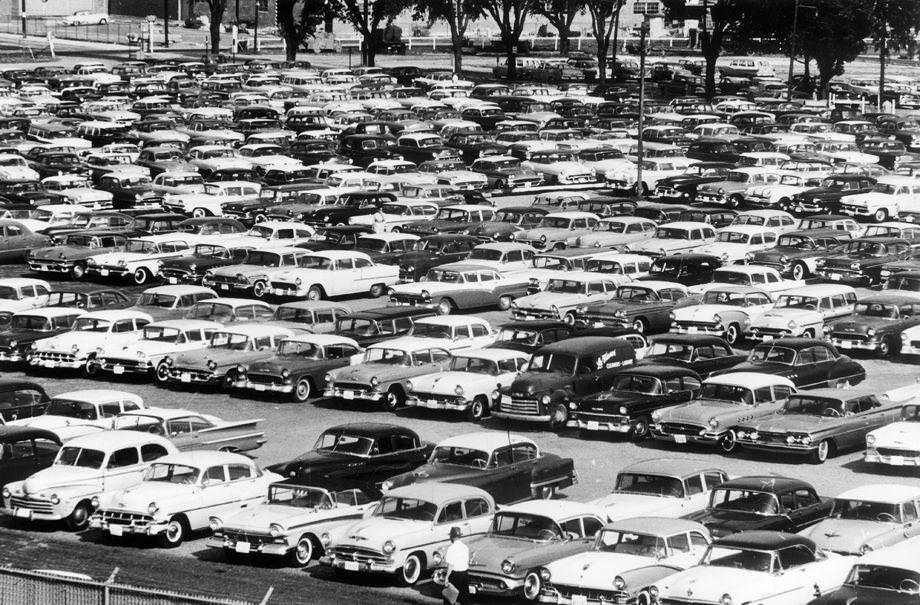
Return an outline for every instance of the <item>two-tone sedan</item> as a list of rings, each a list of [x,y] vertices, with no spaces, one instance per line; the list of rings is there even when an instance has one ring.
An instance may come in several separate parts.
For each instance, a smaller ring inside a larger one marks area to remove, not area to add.
[[[533,319],[547,319],[562,320],[570,324],[575,325],[577,309],[583,306],[600,306],[618,295],[617,282],[599,273],[577,272],[564,272],[559,277],[550,279],[543,291],[516,299],[511,304],[511,311],[513,318],[518,320]]]
[[[376,298],[384,295],[389,287],[399,283],[399,270],[397,266],[374,263],[367,254],[345,250],[330,250],[323,252],[316,252],[300,257],[294,267],[273,273],[269,278],[270,287],[269,292],[277,296],[304,298],[311,300],[319,300],[333,296],[339,296],[368,292],[372,298]]]
[[[264,432],[256,427],[262,419],[254,419],[239,421],[226,421],[215,416],[180,409],[152,407],[124,412],[115,417],[111,428],[118,430],[128,430],[165,436],[181,451],[204,449],[238,452],[250,451],[261,447],[266,441]]]
[[[214,333],[222,328],[221,324],[209,321],[180,319],[155,322],[145,326],[139,338],[132,342],[113,347],[100,347],[97,351],[97,364],[99,371],[119,376],[127,374],[138,375],[142,377],[154,377],[157,382],[164,383],[168,380],[169,372],[168,366],[162,363],[166,356],[174,355],[207,347]]]
[[[839,588],[819,594],[809,605],[915,605],[920,599],[920,566],[915,558],[916,549],[920,546],[920,538],[915,537],[896,545],[866,554],[855,561],[849,574]]]
[[[8,329],[0,334],[0,363],[7,364],[19,364],[26,361],[32,344],[40,340],[62,334],[71,330],[76,319],[85,314],[84,310],[78,308],[60,307],[46,307],[27,311],[21,311],[12,315],[8,325]]]
[[[619,287],[615,296],[605,303],[597,305],[582,304],[577,307],[575,313],[575,325],[581,327],[617,327],[630,326],[639,333],[646,334],[667,331],[672,321],[670,315],[680,301],[688,296],[688,288],[680,283],[665,281],[651,281],[632,282]]]
[[[446,264],[430,269],[420,282],[399,284],[389,289],[389,297],[391,302],[398,305],[425,306],[437,309],[440,314],[445,315],[458,311],[496,307],[501,310],[508,310],[512,305],[514,300],[527,294],[529,279],[523,274],[503,274],[490,267],[462,262]]]
[[[870,432],[866,436],[865,462],[894,467],[907,466],[920,466],[920,405],[910,403],[902,408],[901,416],[899,420]]]

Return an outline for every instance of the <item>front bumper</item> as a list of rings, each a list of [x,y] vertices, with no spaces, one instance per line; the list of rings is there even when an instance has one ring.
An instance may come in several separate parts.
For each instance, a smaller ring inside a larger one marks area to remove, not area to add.
[[[251,534],[246,534],[242,537],[255,539],[249,541],[243,540],[238,536],[223,534],[210,536],[205,544],[209,547],[232,551],[241,554],[255,554],[277,556],[285,556],[292,548],[288,543],[286,538],[281,537],[277,543],[273,537]]]
[[[873,463],[894,466],[899,466],[920,467],[920,450],[910,450],[879,447],[876,443],[876,447],[867,448],[865,455],[864,461],[868,463]]]
[[[110,266],[88,265],[86,269],[87,275],[92,275],[102,277],[116,277],[123,278],[129,276],[132,272],[128,267],[118,266]]]
[[[28,362],[30,366],[50,369],[78,369],[84,366],[87,360],[86,358],[78,358],[71,354],[48,352],[35,352],[28,357]]]
[[[870,217],[874,215],[876,211],[881,208],[874,208],[863,206],[857,206],[844,204],[840,206],[840,213],[846,215],[855,217],[857,216],[866,217]]]
[[[571,418],[566,424],[566,426],[586,431],[620,433],[625,434],[631,432],[633,427],[628,417],[620,415],[611,415],[604,417],[599,417],[591,419],[583,418]]]
[[[722,432],[713,432],[705,428],[699,427],[692,427],[693,430],[683,430],[678,432],[660,424],[656,423],[650,426],[650,435],[656,439],[681,444],[693,443],[696,444],[716,444],[722,435]]]
[[[794,330],[765,327],[751,327],[748,331],[744,332],[744,336],[750,340],[765,342],[769,342],[781,338],[799,336],[807,326],[798,327]]]
[[[301,286],[290,284],[272,284],[272,287],[268,288],[267,292],[275,296],[286,297],[307,297],[308,289]]]
[[[438,410],[465,411],[470,407],[471,402],[463,397],[455,395],[446,395],[425,393],[407,396],[405,404],[410,407],[417,407]]]
[[[90,528],[106,532],[113,536],[136,535],[156,536],[163,533],[167,530],[168,525],[167,521],[160,522],[152,521],[132,521],[126,524],[122,523],[114,523],[109,521],[99,514],[95,514],[90,519],[89,526]]]
[[[544,586],[538,599],[539,602],[557,605],[624,605],[630,602],[630,597],[628,593],[609,590],[611,591],[577,587],[564,587],[566,595],[554,586]]]
[[[821,268],[816,271],[816,275],[820,278],[832,282],[837,282],[851,284],[856,286],[867,287],[873,282],[870,277],[862,273],[849,269],[825,268]]]
[[[396,574],[402,567],[402,562],[392,559],[360,561],[345,560],[334,555],[320,557],[320,563],[338,569],[350,572],[365,573],[375,573]]]
[[[216,384],[221,380],[216,371],[198,369],[169,367],[168,382],[177,382],[181,384]]]
[[[286,383],[278,376],[278,382],[254,382],[250,380],[242,381],[237,382],[235,386],[238,388],[246,389],[258,392],[273,392],[289,394],[293,392],[293,383]]]
[[[471,594],[477,594],[506,597],[514,597],[519,596],[523,593],[524,578],[511,578],[500,575],[477,572],[471,569],[469,572],[469,586]]]
[[[846,350],[852,349],[872,351],[877,351],[881,345],[880,341],[876,338],[861,339],[857,338],[849,338],[832,335],[829,340],[833,345],[839,349]]]
[[[23,361],[28,357],[17,349],[0,349],[0,363],[19,363]]]
[[[518,321],[535,320],[559,320],[562,314],[551,310],[537,309],[529,308],[527,309],[514,307],[511,311],[512,317],[513,319]]]
[[[332,386],[325,389],[323,393],[325,397],[334,398],[345,400],[361,400],[378,402],[383,399],[384,394],[381,390],[364,389],[340,388]]]
[[[58,261],[28,260],[27,263],[30,271],[37,272],[60,273],[64,274],[69,272],[75,264],[74,262]]]
[[[69,505],[69,501],[60,501],[57,505],[46,499],[38,499],[25,496],[12,495],[10,499],[5,499],[0,510],[0,514],[13,518],[31,521],[59,521],[69,516],[73,509],[73,505]]]
[[[724,337],[726,333],[726,330],[724,326],[716,324],[706,324],[684,325],[678,323],[670,325],[670,333],[681,334],[699,334],[714,335]]]
[[[151,373],[154,368],[152,361],[142,361],[114,358],[103,358],[96,363],[101,370],[117,375],[127,374],[144,375]]]

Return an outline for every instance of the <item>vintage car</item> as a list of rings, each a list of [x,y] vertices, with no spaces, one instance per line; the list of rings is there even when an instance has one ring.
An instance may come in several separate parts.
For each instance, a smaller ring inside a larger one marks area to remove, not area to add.
[[[433,482],[396,488],[386,494],[368,516],[361,520],[342,526],[336,531],[324,532],[320,539],[327,554],[319,561],[340,571],[365,574],[394,574],[406,585],[415,585],[427,571],[435,568],[434,553],[449,542],[450,527],[463,524],[466,537],[486,533],[496,509],[492,497],[482,490],[471,486]]]
[[[599,306],[617,297],[620,290],[614,280],[601,273],[592,273],[581,271],[564,271],[557,277],[550,278],[542,291],[515,299],[511,304],[511,315],[516,320],[536,319],[541,320],[562,320],[570,324],[575,325],[577,310],[584,306]]]
[[[28,362],[31,368],[80,370],[85,376],[94,376],[98,371],[97,358],[97,349],[101,347],[113,348],[131,344],[137,339],[144,327],[153,320],[147,313],[125,309],[93,311],[80,316],[74,322],[70,331],[51,337],[35,341],[29,351]]]
[[[26,361],[33,342],[59,335],[71,330],[76,319],[86,313],[83,309],[68,307],[45,307],[11,314],[6,330],[0,333],[0,363],[7,364],[19,364]]]
[[[900,419],[904,404],[911,399],[913,387],[907,387],[907,393],[901,388],[876,395],[873,389],[819,389],[790,395],[781,411],[753,422],[740,423],[735,429],[737,443],[742,447],[760,450],[806,455],[815,463],[822,464],[829,456],[849,450],[863,448],[867,433]]]
[[[856,193],[844,196],[840,200],[840,212],[847,215],[871,220],[880,223],[905,213],[916,213],[920,207],[920,198],[914,177],[897,175],[885,175],[878,178],[875,186],[871,191],[864,193]]]
[[[249,364],[248,368],[238,368],[236,387],[256,392],[284,393],[297,402],[304,402],[322,392],[326,388],[325,375],[332,370],[353,364],[362,359],[362,351],[357,342],[347,337],[329,334],[300,334],[282,340],[275,355],[269,359]]]
[[[229,241],[225,243],[214,243],[198,244],[186,255],[177,258],[166,260],[160,263],[157,277],[169,284],[200,284],[208,270],[244,262],[251,248],[247,245],[238,246]]]
[[[36,247],[29,250],[26,260],[30,270],[37,273],[64,274],[75,280],[83,279],[86,269],[86,264],[89,258],[106,253],[123,250],[127,239],[125,234],[115,232],[95,231],[88,231],[66,234],[60,244],[50,247]]]
[[[709,377],[712,373],[732,367],[745,360],[746,356],[735,351],[724,339],[704,334],[663,334],[652,338],[648,352],[640,363],[661,365],[686,367],[703,378]]]
[[[743,194],[743,200],[745,204],[751,207],[783,210],[791,213],[794,203],[794,197],[821,183],[820,179],[805,173],[789,172],[780,172],[779,180],[766,184],[755,185],[747,188]]]
[[[131,278],[135,284],[142,285],[153,279],[159,273],[159,263],[164,260],[181,257],[189,252],[189,238],[184,233],[167,233],[127,239],[123,250],[109,252],[89,257],[86,261],[86,275],[95,278]]]
[[[41,413],[30,416],[21,413],[18,419],[6,421],[9,425],[26,426],[54,431],[64,441],[72,437],[111,428],[115,416],[121,412],[147,408],[142,398],[135,394],[123,391],[104,389],[89,389],[62,393],[52,398]],[[24,388],[20,387],[21,393],[29,394]]]
[[[48,302],[51,288],[47,281],[30,278],[22,278],[12,277],[0,279],[0,312],[13,313],[45,306]]]
[[[874,430],[866,434],[866,448],[864,460],[868,463],[891,466],[920,466],[920,449],[917,445],[915,435],[920,432],[920,405],[910,402],[902,408],[900,420]]]
[[[723,337],[729,344],[734,345],[742,340],[744,330],[761,315],[773,307],[774,301],[769,294],[760,288],[743,285],[715,285],[709,287],[700,300],[699,304],[683,306],[675,309],[671,312],[671,332],[679,334],[694,334],[701,333]]]
[[[684,367],[642,364],[633,367],[617,375],[608,390],[590,396],[573,398],[569,403],[569,419],[566,426],[577,428],[584,434],[601,431],[628,435],[636,441],[645,439],[648,435],[651,414],[655,410],[692,400],[699,394],[701,379],[695,372]]]
[[[522,162],[521,167],[527,170],[535,172],[540,175],[545,183],[556,185],[566,185],[596,183],[597,179],[594,170],[579,162],[574,152],[553,148],[545,148],[524,153],[526,159]]]
[[[866,287],[879,284],[884,280],[881,275],[882,267],[897,261],[913,259],[915,254],[911,243],[905,239],[886,237],[857,238],[833,249],[832,254],[817,260],[816,275],[826,281],[848,283],[853,285]]]
[[[751,320],[744,330],[744,336],[751,340],[768,342],[776,338],[794,336],[824,338],[824,327],[828,322],[851,314],[856,304],[856,292],[852,287],[843,285],[821,284],[788,290],[778,295],[776,302],[773,308]]]
[[[774,475],[748,476],[729,479],[713,489],[706,509],[683,517],[701,523],[707,527],[713,537],[721,537],[738,532],[743,533],[759,530],[768,530],[792,532],[800,532],[828,517],[833,506],[833,499],[818,495],[814,487],[802,480]]]
[[[2,453],[0,460],[0,484],[6,485],[12,482],[23,480],[37,472],[50,466],[56,458],[62,442],[60,438],[52,431],[30,427],[8,426],[0,426],[0,449]]]
[[[667,604],[696,605],[715,603],[754,603],[766,605],[808,605],[817,594],[835,590],[842,585],[852,564],[851,558],[820,551],[810,539],[797,535],[772,531],[746,531],[739,534],[714,540],[698,565],[666,577],[648,588],[655,603]]]
[[[495,189],[527,189],[542,184],[543,180],[542,175],[528,168],[524,168],[518,158],[507,155],[490,155],[474,160],[470,165],[471,170],[487,176],[489,186]]]
[[[819,265],[819,260],[825,258],[831,250],[843,243],[849,238],[839,231],[832,229],[814,229],[780,234],[775,247],[746,255],[746,262],[776,269],[785,277],[790,277],[795,280],[801,280],[815,275]]]
[[[325,375],[326,387],[323,395],[346,401],[356,400],[380,403],[386,410],[393,411],[405,405],[406,395],[406,381],[411,378],[446,369],[450,363],[451,353],[431,339],[406,336],[368,346],[360,363],[333,370]]]
[[[205,346],[193,350],[165,356],[157,366],[156,375],[165,375],[167,384],[197,384],[230,388],[237,384],[241,366],[243,369],[250,363],[271,358],[283,339],[295,335],[291,330],[268,323],[241,324],[213,331]]]
[[[537,224],[530,228],[514,233],[510,236],[514,241],[532,246],[535,250],[547,250],[562,249],[570,246],[574,246],[579,237],[590,233],[598,223],[599,217],[592,213],[577,211],[566,211],[562,212],[554,212],[544,215]]]
[[[640,461],[618,471],[612,492],[590,502],[603,508],[609,521],[619,521],[640,516],[682,517],[705,509],[712,490],[729,478],[724,470],[706,465],[703,461],[691,459],[665,459]]]
[[[311,253],[299,257],[294,266],[274,272],[270,275],[268,292],[276,296],[301,297],[311,300],[319,300],[333,296],[338,296],[368,292],[370,296],[375,298],[385,295],[388,287],[396,284],[399,279],[399,270],[397,266],[374,263],[365,253],[343,250],[331,250]]]
[[[679,254],[656,258],[652,264],[647,275],[639,279],[643,281],[649,280],[675,282],[688,287],[703,284],[707,284],[711,282],[715,271],[721,267],[722,263],[720,259],[711,255],[697,254]]]
[[[724,205],[733,208],[741,206],[745,200],[746,193],[749,189],[775,185],[780,182],[780,174],[776,166],[754,166],[737,168],[729,171],[724,180],[705,183],[697,187],[695,199],[697,203]]]
[[[169,441],[159,435],[132,433],[115,433],[106,431],[79,436],[67,441],[58,453],[52,465],[31,475],[23,480],[6,484],[2,492],[3,505],[0,513],[16,519],[31,521],[64,521],[71,531],[80,531],[86,528],[99,500],[139,482],[149,462],[178,451]]]
[[[567,323],[560,321],[527,320],[507,323],[500,326],[494,343],[488,347],[519,351],[528,354],[532,353],[542,346],[567,338],[575,334],[575,328]]]
[[[725,265],[744,261],[747,255],[772,248],[777,244],[778,234],[776,229],[753,225],[730,225],[719,230],[716,239],[713,243],[698,248],[695,252],[716,256],[720,258]]]
[[[317,333],[327,333],[332,331],[335,327],[336,320],[353,312],[350,306],[345,304],[327,301],[294,301],[278,305],[271,320],[273,324],[291,329],[296,332]]]
[[[712,225],[700,222],[684,221],[678,221],[659,225],[654,236],[626,245],[625,250],[634,253],[647,255],[653,257],[660,257],[683,253],[696,253],[706,246],[715,242],[717,237],[716,230]]]
[[[325,480],[317,482],[322,486],[307,485],[290,480],[269,484],[267,496],[261,503],[234,514],[210,517],[209,521],[212,535],[208,541],[208,547],[220,549],[230,561],[246,555],[264,555],[283,558],[289,566],[304,567],[324,553],[320,537],[369,514],[377,504],[379,492],[359,483],[345,480]]]
[[[861,382],[866,378],[866,372],[862,365],[837,351],[834,346],[824,340],[804,337],[788,337],[758,344],[753,348],[747,360],[728,369],[716,373],[716,375],[724,375],[736,372],[752,372],[760,374],[769,374],[789,378],[800,389],[824,387],[833,388],[848,388]]]
[[[529,281],[525,275],[505,275],[489,267],[467,262],[445,264],[431,269],[420,282],[399,284],[388,289],[390,301],[396,305],[425,306],[437,309],[440,314],[446,315],[456,311],[497,307],[501,310],[508,310],[512,305],[514,300],[527,294]]]
[[[299,259],[309,254],[309,250],[293,247],[272,247],[250,250],[243,261],[237,264],[225,265],[207,270],[202,278],[201,284],[222,293],[231,291],[249,293],[258,298],[264,297],[270,290],[270,276],[285,269],[296,267]]]
[[[700,524],[685,520],[645,515],[616,522],[602,528],[595,537],[590,550],[553,561],[543,566],[525,585],[525,592],[537,594],[541,603],[568,605],[579,603],[623,602],[650,603],[648,587],[699,562],[710,542],[709,532]]]
[[[537,224],[543,216],[550,211],[545,208],[539,208],[531,206],[514,206],[497,209],[493,219],[487,222],[483,223],[470,233],[484,241],[511,241],[511,236],[523,230],[531,228]]]
[[[470,551],[469,581],[471,594],[487,597],[522,597],[534,601],[540,590],[539,572],[542,567],[559,558],[569,557],[592,549],[596,535],[603,525],[602,513],[596,506],[572,502],[534,500],[509,506],[497,511],[487,534],[464,540]],[[443,565],[444,552],[440,550],[434,553],[434,564]]]
[[[749,372],[739,372],[709,378],[703,381],[699,399],[694,401],[653,412],[650,433],[654,438],[681,444],[694,443],[717,444],[726,452],[731,452],[736,446],[734,427],[741,421],[747,421],[766,416],[782,408],[786,400],[795,390],[794,384],[787,378]]]
[[[853,315],[830,322],[824,328],[825,337],[836,347],[842,350],[858,349],[874,352],[883,357],[898,353],[902,345],[901,333],[920,324],[920,301],[914,296],[891,294],[864,297],[856,303]]]
[[[496,389],[500,389],[503,383],[508,384],[525,368],[530,356],[520,351],[498,348],[470,350],[455,354],[446,370],[416,377],[406,383],[407,394],[406,406],[440,410],[448,410],[465,413],[471,421],[478,422],[490,414],[491,395]]]
[[[532,270],[537,250],[529,245],[515,242],[490,242],[480,244],[473,248],[466,260],[470,263],[489,267],[503,274],[528,270]]]
[[[847,555],[862,555],[920,536],[920,526],[916,523],[920,515],[920,487],[888,483],[864,485],[847,490],[835,497],[830,517],[803,531],[802,535],[813,540],[820,549]]]
[[[869,193],[875,188],[876,179],[868,175],[862,174],[832,174],[822,180],[819,185],[793,195],[788,211],[804,214],[839,212],[841,201],[844,196]]]
[[[526,371],[508,385],[492,393],[492,416],[503,419],[545,423],[555,428],[564,427],[568,419],[568,401],[575,397],[591,395],[607,389],[614,383],[616,374],[626,367],[635,363],[636,351],[630,342],[622,338],[598,336],[584,336],[571,338],[543,346],[534,352]]]
[[[385,491],[415,483],[458,483],[484,489],[500,505],[528,500],[532,498],[550,499],[560,491],[578,482],[573,460],[543,451],[528,438],[508,433],[476,432],[448,438],[435,446],[427,463],[412,471],[393,476],[382,484]]]
[[[877,552],[870,552],[855,560],[851,570],[841,586],[837,589],[823,592],[811,601],[811,605],[846,605],[850,604],[869,605],[914,605],[920,595],[920,569],[912,556],[920,544],[920,539],[914,537],[892,546],[884,548]]]
[[[416,244],[415,250],[400,256],[397,264],[400,266],[400,283],[413,282],[418,281],[427,274],[428,270],[436,266],[444,264],[463,261],[468,258],[474,248],[482,242],[479,238],[471,235],[446,234],[422,237]]]
[[[156,321],[181,318],[200,301],[217,298],[217,294],[214,290],[202,286],[181,284],[183,285],[172,285],[156,286],[143,291],[136,302],[130,309],[146,313]]]
[[[29,418],[43,414],[50,403],[50,399],[45,390],[40,384],[29,381],[14,379],[0,379],[0,418],[4,424],[22,418]]]
[[[353,216],[349,220],[349,225],[365,225],[371,227],[374,232],[386,232],[399,233],[406,224],[415,221],[432,219],[438,214],[439,206],[434,202],[410,200],[403,200],[390,203],[383,203],[377,213]]]
[[[667,331],[671,324],[671,314],[681,300],[688,297],[688,289],[679,283],[664,281],[637,281],[618,287],[616,295],[607,302],[599,305],[581,305],[575,308],[575,325],[581,327],[607,327],[630,326],[638,332],[644,334]]]
[[[113,537],[140,535],[156,538],[162,547],[177,547],[192,533],[210,528],[209,518],[215,515],[228,515],[258,503],[263,499],[269,485],[282,479],[279,475],[259,469],[253,460],[240,454],[211,451],[190,451],[170,454],[157,459],[146,468],[140,483],[98,499],[99,507],[90,519],[89,526]]]
[[[115,417],[112,428],[118,430],[127,430],[152,433],[166,437],[181,451],[200,449],[211,449],[234,452],[247,452],[261,447],[266,441],[264,433],[257,426],[261,419],[238,421],[226,421],[214,416],[181,409],[151,407],[146,409],[124,412]]]
[[[658,229],[655,222],[646,218],[631,216],[615,216],[617,217],[602,218],[592,229],[590,233],[578,235],[573,243],[567,243],[567,247],[586,248],[604,248],[619,249],[639,241],[653,237]]]
[[[620,283],[624,283],[646,273],[651,263],[651,258],[639,255],[623,254],[612,251],[600,251],[593,249],[572,248],[543,252],[535,255],[529,265],[511,274],[529,279],[528,294],[534,294],[543,290],[551,279],[557,278],[567,271],[584,272],[590,266],[593,273],[605,273],[605,277]],[[604,264],[592,262],[601,259],[605,260]]]
[[[780,292],[795,288],[799,288],[805,286],[805,280],[785,279],[779,271],[771,267],[752,264],[734,264],[719,267],[713,270],[710,283],[699,283],[689,288],[691,294],[701,294],[715,287],[730,286],[747,287],[759,290],[773,296]]]

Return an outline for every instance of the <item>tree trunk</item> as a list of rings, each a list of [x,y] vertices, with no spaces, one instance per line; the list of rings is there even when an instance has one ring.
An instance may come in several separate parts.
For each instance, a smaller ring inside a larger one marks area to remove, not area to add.
[[[453,42],[453,67],[454,71],[459,77],[462,72],[462,59],[463,61],[462,47],[460,42]]]
[[[366,37],[366,66],[371,67],[375,66],[376,45],[373,34]]]
[[[716,63],[720,53],[721,36],[713,32],[706,32],[701,39],[701,50],[706,62],[704,79],[706,95],[707,99],[712,99],[716,93],[715,75],[716,71]]]
[[[598,82],[599,86],[605,86],[607,79],[607,54],[609,49],[607,45],[603,44],[601,40],[597,40],[598,44],[598,51],[597,55],[598,65]]]
[[[834,77],[835,73],[836,60],[833,56],[829,55],[816,56],[815,59],[819,72],[819,94],[820,98],[827,98],[829,85],[830,80]]]
[[[622,8],[621,6],[616,12],[614,16],[614,23],[612,35],[612,61],[609,63],[615,68],[617,63],[618,43],[618,34],[620,15]]]
[[[221,22],[223,14],[223,10],[211,10],[211,19],[209,27],[211,40],[211,52],[215,55],[215,59],[220,51],[220,46]]]
[[[510,36],[503,32],[501,38],[505,45],[507,61],[507,79],[514,82],[517,78],[517,73],[515,45],[512,41]]]
[[[283,36],[286,44],[286,48],[285,52],[286,56],[286,60],[292,62],[296,60],[297,51],[300,41],[295,32],[285,32]]]
[[[568,55],[570,51],[570,32],[569,27],[565,26],[561,28],[557,28],[559,39],[559,53],[564,56]]]

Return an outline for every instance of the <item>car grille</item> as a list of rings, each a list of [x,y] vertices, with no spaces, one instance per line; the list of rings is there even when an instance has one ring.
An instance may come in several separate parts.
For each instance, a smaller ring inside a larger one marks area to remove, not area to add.
[[[127,272],[126,266],[105,264],[101,264],[94,266],[96,270],[100,271],[105,270],[115,273],[123,272]]]
[[[512,414],[537,416],[540,413],[538,400],[531,398],[527,398],[512,396],[510,402],[504,399],[500,402],[499,407],[501,412]]]
[[[423,402],[430,401],[435,401],[439,403],[450,404],[461,404],[464,400],[462,397],[440,393],[411,392],[411,396],[414,397]]]
[[[672,423],[666,422],[660,424],[660,430],[665,433],[669,434],[684,435],[699,435],[704,429],[704,427],[695,425],[680,423]]]
[[[135,359],[104,358],[99,361],[102,368],[106,370],[112,370],[116,365],[124,367],[125,369],[138,370],[143,370],[145,371],[150,368],[147,361],[142,362]]]
[[[592,183],[596,182],[595,174],[590,173],[589,174],[571,175],[559,177],[560,184],[577,184]]]
[[[557,319],[560,317],[551,310],[528,308],[515,308],[512,315],[516,318],[531,318],[545,320]]]
[[[690,599],[665,598],[660,601],[661,605],[711,605],[712,602]]]
[[[630,421],[627,416],[620,414],[610,414],[586,412],[579,411],[572,414],[573,419],[584,422],[593,421],[597,421],[606,423],[621,424],[626,424]]]
[[[164,278],[168,278],[172,277],[181,280],[186,279],[192,276],[192,272],[187,269],[178,268],[172,267],[164,267],[160,269],[160,273]]]
[[[289,282],[271,281],[270,283],[272,288],[284,290],[296,290],[299,286],[293,283]]]
[[[603,324],[606,326],[619,326],[625,324],[626,320],[624,316],[618,316],[611,314],[607,314],[596,312],[592,312],[590,313],[578,314],[576,318],[588,324],[597,323]]]
[[[657,186],[654,191],[655,196],[662,197],[678,197],[680,195],[676,189],[668,187]]]
[[[10,498],[10,503],[12,508],[20,508],[45,513],[51,513],[53,510],[53,506],[50,500],[32,498],[27,496],[23,497],[14,497],[16,496]]]
[[[386,556],[379,552],[371,549],[352,546],[343,546],[334,548],[335,557],[344,561],[351,561],[364,563],[375,562],[380,563],[389,560]]]
[[[154,522],[153,516],[147,514],[113,510],[101,510],[100,513],[103,521],[110,525],[137,525],[150,524]]]
[[[786,444],[787,433],[763,432],[758,431],[756,443],[773,444]]]
[[[237,280],[236,276],[218,274],[209,276],[208,281],[215,284],[227,284],[231,286],[241,286]]]
[[[721,203],[725,198],[724,194],[704,193],[698,193],[695,200],[697,203],[702,202]]]
[[[879,447],[875,449],[880,456],[901,456],[907,458],[912,458],[920,456],[920,450],[903,449]]]
[[[40,351],[34,354],[34,358],[40,361],[51,361],[67,363],[73,363],[76,359],[75,355],[71,353],[56,352],[48,351]]]
[[[913,340],[911,341],[910,342],[910,346],[914,348],[916,348],[920,347],[920,340]]]
[[[855,333],[839,332],[835,331],[831,333],[832,339],[846,340],[851,341],[864,342],[868,340],[868,335],[860,333]]]
[[[177,380],[181,380],[181,376],[184,374],[188,374],[193,381],[210,381],[214,376],[214,372],[204,369],[182,368],[174,367],[170,369],[170,376]]]
[[[553,584],[551,587],[546,588],[550,590],[555,589],[559,596],[570,599],[574,595],[580,595],[585,597],[589,601],[594,601],[612,603],[618,602],[617,599],[625,597],[627,593],[610,590],[603,590],[580,587],[581,586],[557,585]]]
[[[431,303],[431,299],[425,299],[419,295],[411,294],[396,294],[391,297],[391,301],[397,304],[416,306],[423,305]]]
[[[680,320],[676,322],[677,326],[685,328],[697,327],[695,328],[710,330],[719,329],[719,325],[715,322],[687,321]]]
[[[341,390],[356,391],[372,391],[374,390],[370,385],[366,384],[346,382],[335,382],[333,386],[337,389]]]
[[[249,382],[256,384],[274,385],[283,383],[283,379],[277,375],[268,374],[248,373],[246,376]]]
[[[536,238],[538,239],[515,239],[516,242],[522,244],[529,245],[537,249],[543,249],[546,245],[546,241]]]
[[[32,258],[28,260],[29,267],[48,266],[58,267],[63,266],[69,266],[75,263],[74,261],[66,259],[60,259]]]
[[[230,530],[224,529],[222,532],[224,537],[234,542],[244,542],[257,545],[264,544],[274,544],[276,540],[267,534],[257,534],[234,530]]]
[[[765,335],[772,336],[778,338],[789,336],[791,330],[778,328],[760,327],[755,328],[751,328],[751,332],[755,337],[759,335]]]
[[[414,273],[407,270],[400,266],[399,273],[399,277],[400,281],[409,282],[415,281],[415,277]]]

